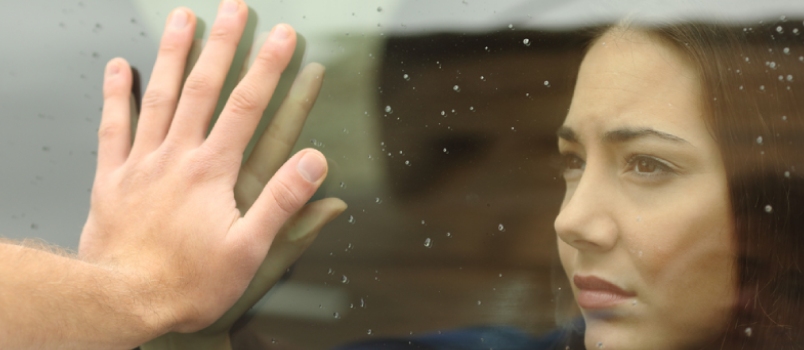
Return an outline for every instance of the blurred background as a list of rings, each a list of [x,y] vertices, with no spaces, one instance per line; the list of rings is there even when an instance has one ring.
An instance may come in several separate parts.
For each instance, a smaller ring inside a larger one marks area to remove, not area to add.
[[[288,22],[307,39],[305,62],[319,62],[328,67],[323,89],[296,148],[316,147],[330,159],[330,176],[316,197],[338,197],[350,204],[347,212],[326,227],[284,281],[272,291],[238,327],[239,348],[290,349],[320,349],[374,337],[410,336],[476,325],[508,325],[538,336],[573,316],[573,301],[556,298],[556,291],[567,286],[555,254],[555,234],[551,226],[565,190],[555,164],[555,132],[566,113],[585,42],[593,34],[590,29],[628,16],[641,21],[725,20],[746,22],[804,17],[804,5],[799,1],[646,1],[470,0],[294,1],[270,0],[248,2],[257,16],[256,32],[267,32],[277,22]],[[96,155],[96,136],[102,102],[102,76],[104,64],[113,57],[124,56],[141,73],[143,86],[147,85],[165,18],[173,7],[186,6],[211,25],[218,1],[94,0],[74,1],[32,0],[9,5],[0,14],[0,191],[0,234],[9,239],[37,238],[75,250],[87,213]]]

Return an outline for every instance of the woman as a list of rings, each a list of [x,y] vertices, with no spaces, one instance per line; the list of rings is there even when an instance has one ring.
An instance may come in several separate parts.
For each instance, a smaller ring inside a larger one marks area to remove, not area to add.
[[[804,78],[804,46],[795,20],[744,27],[693,23],[655,27],[621,24],[600,30],[589,45],[578,76],[570,108],[562,127],[558,130],[559,148],[563,158],[566,196],[555,222],[560,260],[584,319],[537,340],[507,328],[476,328],[404,340],[363,343],[349,349],[389,348],[474,349],[488,348],[525,349],[791,349],[804,347],[804,322],[802,318],[804,229],[804,182],[795,169],[802,166],[802,122],[799,111],[804,97],[799,81]]]
[[[795,85],[802,45],[793,25],[779,24],[748,29],[692,24],[644,30],[621,25],[608,30],[592,43],[581,67],[571,109],[559,133],[559,147],[566,160],[567,193],[555,226],[559,239],[559,254],[586,322],[585,343],[586,348],[678,349],[708,347],[778,349],[804,347],[801,311],[802,292],[801,249],[802,202],[800,177],[794,172],[801,159],[798,154],[801,125],[796,106],[802,95]]]

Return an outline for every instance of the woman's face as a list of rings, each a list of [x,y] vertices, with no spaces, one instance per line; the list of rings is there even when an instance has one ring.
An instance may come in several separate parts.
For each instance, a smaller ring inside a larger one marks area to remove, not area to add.
[[[619,29],[607,33],[593,45],[583,61],[567,118],[558,132],[560,153],[565,157],[566,195],[555,223],[560,258],[586,322],[585,342],[588,349],[680,349],[698,345],[710,340],[725,328],[736,294],[733,225],[725,170],[718,146],[706,126],[700,83],[691,63],[669,45],[636,30]]]

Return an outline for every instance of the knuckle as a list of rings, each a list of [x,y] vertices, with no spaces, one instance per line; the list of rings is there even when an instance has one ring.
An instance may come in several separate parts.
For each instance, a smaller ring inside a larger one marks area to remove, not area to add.
[[[232,41],[235,34],[233,30],[227,26],[223,25],[214,25],[210,31],[209,40],[211,42],[221,42],[228,43]]]
[[[268,186],[271,196],[274,200],[278,209],[285,215],[292,215],[297,209],[298,205],[300,202],[300,197],[287,182],[279,181],[276,183]]]
[[[120,123],[114,122],[105,122],[99,127],[98,132],[98,136],[99,140],[104,140],[113,139],[118,137],[122,134],[124,130],[124,126]]]
[[[186,80],[184,86],[184,93],[191,95],[203,95],[211,93],[214,89],[214,85],[211,78],[203,74],[197,72],[193,72]]]
[[[274,49],[268,49],[266,50],[262,50],[257,56],[253,65],[256,66],[263,67],[271,71],[276,71],[284,69],[282,68],[283,57]]]
[[[173,102],[177,98],[173,95],[161,90],[155,89],[148,89],[143,96],[142,101],[142,108],[147,110],[148,109],[155,109],[166,105]]]
[[[236,88],[230,96],[228,103],[232,111],[237,114],[245,114],[260,109],[261,105],[262,105],[258,94],[256,93],[257,89],[252,88],[247,85],[243,85]]]

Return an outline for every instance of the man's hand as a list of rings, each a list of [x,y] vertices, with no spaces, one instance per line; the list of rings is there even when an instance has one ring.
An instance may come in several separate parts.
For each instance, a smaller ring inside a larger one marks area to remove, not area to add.
[[[235,321],[251,308],[281,277],[313,241],[322,227],[346,209],[346,204],[337,198],[328,198],[308,204],[286,222],[275,239],[266,257],[248,288],[234,306],[212,325],[196,333],[169,333],[140,346],[144,350],[165,350],[196,349],[222,350],[231,349],[229,342],[229,331]],[[305,67],[299,74],[277,112],[273,117],[267,131],[262,135],[252,153],[241,169],[235,188],[235,197],[241,212],[247,212],[259,196],[263,188],[289,154],[320,91],[325,68],[319,64],[313,63]]]
[[[234,191],[243,152],[295,47],[295,33],[288,25],[277,25],[260,51],[252,67],[235,89],[208,137],[206,132],[236,47],[246,22],[247,8],[241,1],[229,0],[222,3],[208,42],[179,95],[185,63],[195,28],[195,18],[188,9],[176,9],[169,18],[150,83],[145,93],[136,138],[131,144],[129,96],[131,77],[129,66],[120,58],[108,63],[104,87],[104,109],[99,135],[98,168],[92,193],[90,214],[81,237],[79,256],[82,260],[105,266],[126,279],[138,292],[134,302],[157,335],[167,331],[190,332],[208,326],[234,304],[246,288],[266,255],[273,238],[287,220],[303,206],[322,182],[327,170],[325,158],[315,150],[302,150],[279,168],[244,215],[238,210]]]

